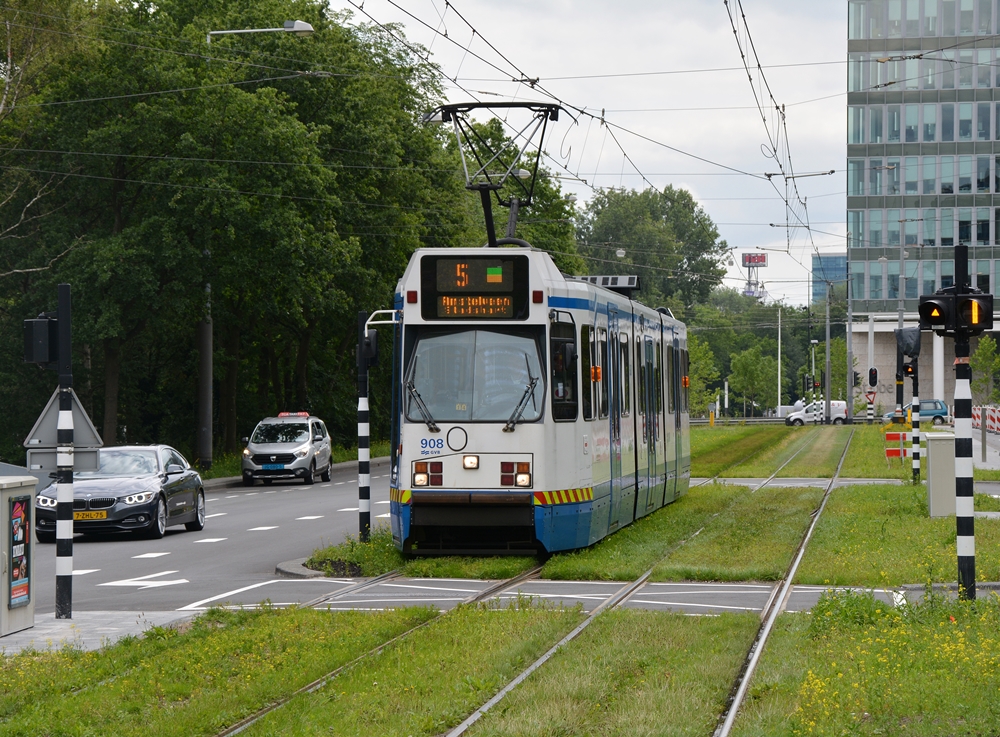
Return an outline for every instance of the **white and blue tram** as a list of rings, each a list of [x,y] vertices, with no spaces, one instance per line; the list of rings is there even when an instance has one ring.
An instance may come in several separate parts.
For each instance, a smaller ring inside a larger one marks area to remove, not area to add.
[[[665,309],[653,310],[631,299],[637,277],[566,277],[546,253],[529,247],[422,249],[415,252],[397,288],[394,351],[394,388],[390,493],[392,535],[399,550],[413,554],[534,552],[545,553],[585,547],[686,493],[690,482],[690,460],[686,328]]]

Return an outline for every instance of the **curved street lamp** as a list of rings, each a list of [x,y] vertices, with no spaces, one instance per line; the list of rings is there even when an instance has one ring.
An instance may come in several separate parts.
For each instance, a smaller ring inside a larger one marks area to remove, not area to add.
[[[283,27],[277,28],[248,29],[211,31],[206,35],[207,43],[211,43],[212,37],[221,35],[274,32],[288,32],[293,33],[297,36],[304,37],[311,35],[314,31],[312,25],[306,22],[299,20],[290,20],[284,22]]]

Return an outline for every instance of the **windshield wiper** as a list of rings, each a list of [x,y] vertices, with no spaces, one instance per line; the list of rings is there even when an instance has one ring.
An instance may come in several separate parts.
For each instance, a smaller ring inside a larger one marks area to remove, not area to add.
[[[504,432],[513,432],[517,423],[520,419],[526,409],[529,397],[534,403],[534,390],[539,378],[531,376],[530,364],[526,353],[525,357],[529,381],[519,402],[511,416],[503,429]]]
[[[440,432],[440,429],[433,418],[412,380],[406,381],[405,385],[426,425],[431,432]]]

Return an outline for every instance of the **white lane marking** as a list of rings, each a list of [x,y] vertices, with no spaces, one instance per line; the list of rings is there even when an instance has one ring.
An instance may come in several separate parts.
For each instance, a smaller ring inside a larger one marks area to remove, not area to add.
[[[332,485],[331,483],[324,483],[319,485],[322,487],[328,487]]]
[[[343,512],[359,511],[359,507],[353,507],[351,508],[345,508],[339,509],[336,511]]]
[[[391,514],[387,513],[386,514],[376,515],[376,518],[387,518],[391,517]]]
[[[335,482],[334,485],[342,485],[346,482]]]
[[[261,527],[250,528],[246,531],[265,531],[270,530],[277,529],[277,526],[259,526]]]
[[[309,520],[322,519],[324,515],[313,515],[311,516],[307,516],[296,518],[296,520]]]
[[[212,543],[224,541],[229,538],[207,538],[204,539],[193,541],[195,543]]]
[[[206,519],[218,517],[227,515],[227,513],[215,513],[210,515],[206,515]]]
[[[243,495],[245,496],[256,495],[260,492],[248,492]]]
[[[277,493],[277,490],[273,490],[269,491],[265,491],[264,494],[272,494]]]
[[[179,571],[166,571],[145,576],[99,584],[99,586],[134,586],[140,589],[160,587],[187,583],[188,579],[181,579],[166,581],[154,581],[150,580],[158,577],[176,573]]]
[[[293,582],[298,584],[307,583],[317,583],[327,585],[332,583],[337,584],[343,584],[342,588],[351,584],[352,580],[338,579],[314,578],[312,579],[296,579],[292,581],[288,579],[272,579],[226,592],[222,594],[201,600],[177,609],[177,611],[191,611],[203,609],[205,604],[232,596],[246,591],[276,583],[284,583]],[[335,594],[338,589],[328,593]]]
[[[230,495],[223,498],[228,499],[238,498],[239,495]]]
[[[72,575],[85,575],[91,573],[100,571],[100,569],[75,569],[72,571]]]
[[[390,501],[378,501],[374,504],[385,505],[390,504]]]
[[[478,589],[467,589],[451,588],[436,586],[417,585],[407,584],[398,584],[386,583],[380,585],[385,587],[400,588],[416,589],[428,591],[445,591],[463,593],[478,593]]]
[[[763,607],[742,607],[695,603],[687,602],[667,602],[637,599],[630,599],[629,602],[634,603],[655,605],[677,607],[681,606],[690,607],[698,607],[710,609],[721,609],[739,611],[760,611]]]
[[[139,555],[132,556],[133,559],[139,559],[156,558],[171,554],[168,552],[152,552]]]

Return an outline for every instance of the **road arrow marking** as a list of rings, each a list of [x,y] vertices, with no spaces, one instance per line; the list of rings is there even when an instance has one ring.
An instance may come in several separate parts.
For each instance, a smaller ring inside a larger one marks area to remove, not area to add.
[[[176,573],[179,571],[165,571],[159,573],[151,574],[146,576],[99,584],[99,586],[134,586],[140,589],[159,587],[188,583],[188,579],[181,579],[166,581],[154,581],[150,580],[158,577]]]

